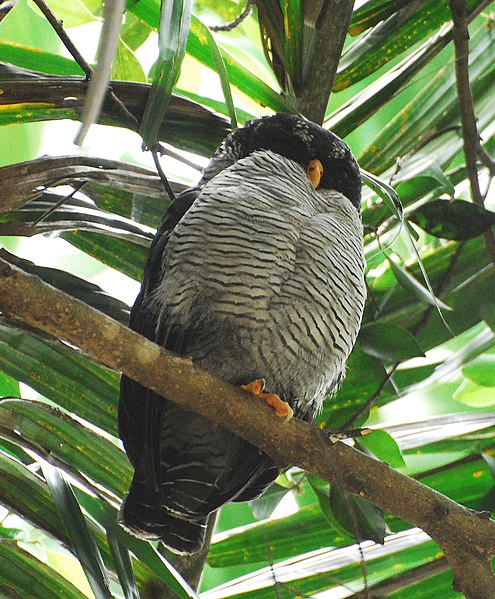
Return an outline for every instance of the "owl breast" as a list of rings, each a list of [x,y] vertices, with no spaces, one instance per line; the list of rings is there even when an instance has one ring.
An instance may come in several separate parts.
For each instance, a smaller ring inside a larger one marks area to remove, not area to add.
[[[315,191],[300,165],[273,153],[261,151],[241,160],[212,179],[171,234],[163,266],[161,282],[151,301],[166,326],[189,331],[187,345],[184,349],[197,365],[235,384],[243,384],[262,376],[270,392],[277,393],[292,405],[297,417],[311,419],[326,395],[338,384],[359,329],[365,298],[362,228],[359,213],[346,197],[335,191]]]

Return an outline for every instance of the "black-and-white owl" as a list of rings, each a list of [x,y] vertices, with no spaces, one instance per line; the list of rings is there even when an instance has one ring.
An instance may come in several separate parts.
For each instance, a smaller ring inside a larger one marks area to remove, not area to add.
[[[267,394],[276,394],[291,406],[295,417],[311,422],[323,401],[342,380],[347,359],[358,334],[365,300],[364,266],[360,210],[361,184],[359,168],[347,145],[328,130],[294,115],[279,114],[254,120],[230,134],[212,156],[197,187],[183,192],[168,209],[151,247],[140,292],[131,314],[131,328],[171,351],[191,357],[196,365],[232,383],[255,390],[251,382],[263,378]],[[191,553],[201,549],[208,515],[228,501],[248,501],[260,495],[280,473],[268,455],[225,429],[186,411],[123,375],[119,411],[119,432],[136,473],[120,512],[120,523],[140,537],[162,540],[174,552]]]

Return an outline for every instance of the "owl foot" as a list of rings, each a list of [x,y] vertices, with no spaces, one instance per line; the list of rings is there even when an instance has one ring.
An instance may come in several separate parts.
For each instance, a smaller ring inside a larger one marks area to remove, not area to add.
[[[287,421],[293,417],[293,411],[289,404],[281,399],[278,395],[269,393],[263,393],[265,386],[265,382],[263,378],[258,378],[245,385],[241,385],[241,389],[245,390],[257,396],[274,409],[277,416],[283,418]]]

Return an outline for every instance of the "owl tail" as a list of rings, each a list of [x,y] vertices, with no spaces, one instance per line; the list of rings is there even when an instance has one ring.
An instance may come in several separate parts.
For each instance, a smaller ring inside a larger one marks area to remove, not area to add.
[[[163,498],[149,486],[146,480],[139,478],[135,474],[128,493],[125,497],[119,512],[118,521],[126,530],[143,539],[150,540],[161,540],[172,552],[180,554],[190,554],[199,551],[203,544],[207,521],[207,517],[200,519],[191,519],[177,512],[170,511],[163,503]]]

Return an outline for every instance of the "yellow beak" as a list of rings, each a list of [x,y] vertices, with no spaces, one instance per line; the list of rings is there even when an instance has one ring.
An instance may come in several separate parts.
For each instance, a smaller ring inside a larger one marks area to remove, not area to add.
[[[315,159],[310,161],[306,169],[306,173],[312,184],[315,189],[317,189],[320,183],[321,178],[323,174],[323,166],[319,159]]]

